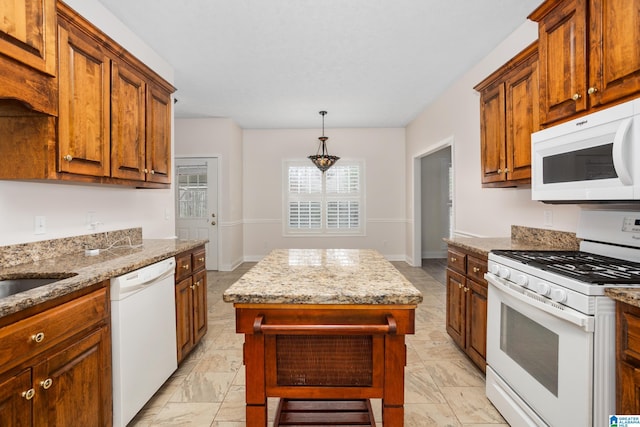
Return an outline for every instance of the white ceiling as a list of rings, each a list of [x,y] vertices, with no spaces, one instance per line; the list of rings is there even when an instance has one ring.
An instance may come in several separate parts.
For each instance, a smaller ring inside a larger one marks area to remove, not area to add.
[[[103,4],[175,68],[176,117],[231,117],[243,128],[312,128],[321,126],[320,110],[327,110],[326,127],[404,127],[453,82],[488,53],[526,20],[526,16],[538,6],[542,0],[169,0],[99,0]]]

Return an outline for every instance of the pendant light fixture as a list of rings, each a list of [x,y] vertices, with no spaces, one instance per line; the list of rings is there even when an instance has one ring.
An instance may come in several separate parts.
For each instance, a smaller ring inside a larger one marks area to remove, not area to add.
[[[320,142],[316,155],[312,155],[308,157],[323,173],[336,163],[335,162],[340,158],[336,156],[329,155],[326,146],[326,142],[329,138],[324,136],[324,117],[327,113],[327,111],[320,111],[319,113],[322,117],[322,136],[318,138]]]

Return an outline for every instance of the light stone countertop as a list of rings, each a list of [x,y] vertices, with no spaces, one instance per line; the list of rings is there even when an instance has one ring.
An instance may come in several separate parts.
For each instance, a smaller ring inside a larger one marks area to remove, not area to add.
[[[276,249],[264,258],[223,293],[224,302],[244,304],[326,304],[349,305],[412,305],[422,302],[422,295],[394,266],[375,250],[349,249]]]
[[[61,280],[35,289],[0,298],[0,318],[37,305],[44,302],[66,295],[99,282],[127,273],[205,244],[207,240],[144,239],[141,245],[114,248],[102,251],[98,256],[85,256],[84,251],[17,265],[0,269],[0,280],[16,278],[30,278],[53,277],[61,278]]]
[[[609,297],[616,301],[622,302],[636,307],[640,307],[640,289],[634,288],[606,288],[604,294]]]

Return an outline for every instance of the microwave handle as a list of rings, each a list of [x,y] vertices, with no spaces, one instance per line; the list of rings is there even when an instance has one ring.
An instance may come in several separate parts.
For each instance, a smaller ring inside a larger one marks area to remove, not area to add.
[[[628,144],[628,140],[627,135],[631,127],[632,121],[631,117],[623,120],[615,134],[613,144],[613,150],[612,154],[614,167],[619,178],[623,185],[629,185],[633,184],[632,178],[629,170],[624,160],[629,154],[626,149]]]

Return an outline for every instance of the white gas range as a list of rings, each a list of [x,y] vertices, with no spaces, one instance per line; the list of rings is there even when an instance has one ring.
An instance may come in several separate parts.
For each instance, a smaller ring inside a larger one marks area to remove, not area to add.
[[[579,426],[598,427],[608,425],[608,416],[615,413],[615,302],[603,294],[607,287],[640,287],[640,211],[585,210],[581,212],[577,235],[582,240],[579,251],[492,251],[489,255],[488,272],[485,276],[489,284],[487,318],[487,396],[512,426]]]

